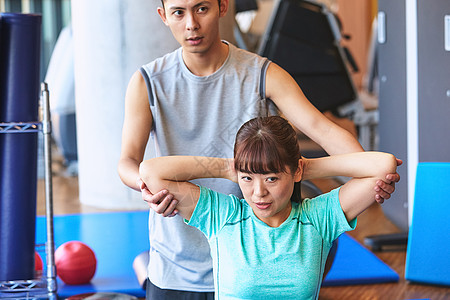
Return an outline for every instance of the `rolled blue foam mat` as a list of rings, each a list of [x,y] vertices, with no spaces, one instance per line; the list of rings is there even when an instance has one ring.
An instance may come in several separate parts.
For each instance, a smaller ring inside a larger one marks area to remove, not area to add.
[[[450,203],[449,199],[450,189],[449,178],[450,180],[450,162],[419,162],[417,168],[412,218],[409,230],[405,270],[405,278],[409,281],[435,285],[450,286],[450,224],[449,219]]]
[[[37,133],[22,133],[2,132],[0,136],[0,281],[33,279],[34,273],[35,224],[36,214],[37,170]],[[39,86],[39,75],[41,24],[41,15],[31,14],[1,13],[0,24],[0,123],[38,122]]]

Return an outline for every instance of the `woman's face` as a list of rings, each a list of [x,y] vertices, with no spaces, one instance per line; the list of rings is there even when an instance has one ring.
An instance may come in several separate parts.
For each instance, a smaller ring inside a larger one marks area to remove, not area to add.
[[[290,199],[294,188],[294,183],[301,179],[301,173],[298,169],[295,174],[282,172],[280,173],[258,174],[250,173],[246,173],[238,171],[238,183],[242,191],[244,198],[251,207],[256,216],[263,222],[272,227],[278,227],[287,219],[291,211],[291,203]]]

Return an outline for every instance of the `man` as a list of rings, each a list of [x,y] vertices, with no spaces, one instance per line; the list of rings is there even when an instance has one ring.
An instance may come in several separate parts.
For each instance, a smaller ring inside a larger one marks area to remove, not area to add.
[[[118,168],[121,179],[127,186],[142,192],[143,197],[154,210],[150,210],[149,226],[150,244],[149,283],[147,287],[147,299],[212,299],[214,290],[209,246],[205,238],[199,231],[184,224],[182,217],[167,218],[163,216],[173,215],[177,202],[167,191],[149,191],[139,178],[139,165],[143,158],[148,138],[151,132],[159,155],[195,155],[225,157],[232,157],[233,139],[238,128],[246,121],[254,117],[276,113],[275,108],[295,126],[324,148],[330,154],[364,151],[352,135],[323,116],[306,98],[292,77],[280,67],[254,54],[239,49],[219,39],[219,19],[227,14],[228,0],[163,0],[163,6],[158,8],[158,13],[182,48],[144,66],[132,76],[127,90],[120,162]],[[394,189],[392,182],[400,180],[398,174],[390,174],[385,182],[380,182],[375,188],[378,192],[377,201],[389,198]],[[239,194],[238,186],[224,180],[208,180],[201,183],[220,192]]]

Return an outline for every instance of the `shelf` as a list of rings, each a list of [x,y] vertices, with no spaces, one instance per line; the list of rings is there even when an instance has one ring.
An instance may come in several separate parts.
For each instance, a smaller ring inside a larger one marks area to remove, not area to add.
[[[47,240],[45,247],[47,267],[43,274],[38,275],[39,278],[34,280],[18,280],[0,281],[0,299],[57,299],[56,269],[54,259],[54,243],[53,220],[53,194],[51,164],[51,123],[48,86],[45,82],[41,84],[41,90],[42,122],[0,122],[0,133],[33,133],[42,132],[44,140],[43,154],[44,158],[45,187]]]
[[[33,133],[42,131],[42,126],[41,122],[11,122],[9,123],[0,123],[0,133]]]

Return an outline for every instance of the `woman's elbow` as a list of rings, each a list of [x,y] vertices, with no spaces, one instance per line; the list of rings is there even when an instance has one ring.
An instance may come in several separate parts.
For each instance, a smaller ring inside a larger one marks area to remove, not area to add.
[[[146,160],[141,162],[139,166],[139,175],[149,189],[150,189],[157,183],[157,179],[153,175],[158,173],[154,172],[154,168],[152,160],[150,159],[151,160]]]
[[[139,165],[139,174],[141,177],[142,178],[146,176],[148,172],[148,161],[142,161]]]
[[[380,179],[385,179],[386,174],[391,174],[396,173],[397,167],[397,161],[395,156],[391,154],[387,153],[382,153],[382,156],[379,161],[380,170],[379,175]]]

